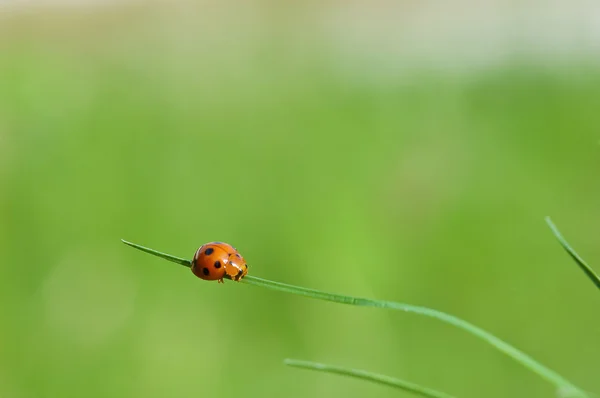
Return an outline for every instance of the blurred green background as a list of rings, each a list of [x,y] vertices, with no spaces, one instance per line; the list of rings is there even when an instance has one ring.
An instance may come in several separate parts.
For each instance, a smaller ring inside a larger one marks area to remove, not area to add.
[[[245,285],[206,283],[186,269],[122,246],[122,238],[189,259],[202,243],[215,240],[230,242],[246,257],[252,275],[329,291],[427,306],[462,317],[508,341],[585,389],[600,393],[598,292],[562,250],[542,220],[550,214],[572,244],[593,265],[599,268],[600,72],[593,59],[582,56],[536,58],[518,46],[509,58],[483,67],[458,67],[447,47],[449,64],[392,55],[363,40],[364,30],[345,30],[327,19],[334,6],[295,6],[265,2],[251,5],[142,6],[2,11],[0,36],[0,397],[326,397],[405,396],[388,388],[359,381],[284,367],[282,360],[288,356],[387,373],[462,397],[550,397],[554,387],[477,339],[440,322],[408,314],[319,302]],[[332,25],[348,41],[338,45],[327,32]],[[409,41],[391,30],[384,32],[389,43]],[[354,15],[355,19],[378,25],[377,14]]]

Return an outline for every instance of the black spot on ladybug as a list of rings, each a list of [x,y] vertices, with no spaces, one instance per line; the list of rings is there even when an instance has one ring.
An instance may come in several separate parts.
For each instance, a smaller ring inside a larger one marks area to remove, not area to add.
[[[206,254],[204,255],[209,255],[213,253],[214,251],[214,249],[212,248],[207,248],[204,253]]]
[[[240,258],[241,260],[241,255],[238,253],[236,253],[236,257]]]
[[[203,274],[207,276],[208,276],[210,272],[208,268],[207,269],[206,267],[202,269]]]
[[[214,267],[218,269],[219,267],[220,269],[221,265],[220,261],[217,261],[214,263]]]

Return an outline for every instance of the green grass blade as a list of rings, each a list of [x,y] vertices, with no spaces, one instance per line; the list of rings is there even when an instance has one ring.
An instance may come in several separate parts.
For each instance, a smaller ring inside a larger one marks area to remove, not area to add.
[[[558,240],[561,245],[571,257],[578,265],[594,284],[600,289],[600,278],[588,264],[577,253],[569,244],[559,231],[555,224],[551,221],[550,217],[546,217],[546,221],[555,236]]]
[[[383,308],[413,313],[433,318],[460,328],[485,341],[500,351],[504,353],[550,382],[560,389],[578,392],[580,397],[588,396],[567,380],[557,373],[541,364],[526,354],[486,331],[455,316],[425,307],[421,307],[397,302],[360,298],[324,292],[318,290],[295,286],[247,275],[241,282],[285,292],[327,301],[358,306]]]
[[[453,396],[406,381],[384,375],[373,373],[362,370],[352,369],[313,362],[290,359],[285,359],[283,364],[294,367],[341,375],[352,377],[377,383],[393,387],[425,397],[432,398],[453,398]]]
[[[416,306],[397,302],[360,298],[325,292],[319,290],[296,286],[264,279],[247,274],[240,282],[307,297],[338,303],[358,306],[382,308],[412,313],[433,318],[459,328],[483,340],[556,386],[559,390],[572,392],[569,398],[588,398],[589,396],[583,391],[554,371],[546,367],[521,351],[486,331],[468,322],[449,314],[425,307]],[[128,242],[122,241],[135,248],[151,254],[188,267],[192,265],[190,261],[163,253]]]
[[[187,267],[191,267],[191,261],[186,259],[177,257],[164,253],[133,243],[121,239],[122,242],[132,247],[142,251],[153,255],[167,260]]]

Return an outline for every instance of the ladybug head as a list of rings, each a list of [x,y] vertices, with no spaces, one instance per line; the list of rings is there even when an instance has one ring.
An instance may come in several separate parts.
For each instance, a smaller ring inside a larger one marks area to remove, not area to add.
[[[241,255],[237,253],[230,254],[228,259],[228,263],[226,267],[226,272],[233,280],[238,281],[242,278],[247,274],[248,267],[245,261]]]

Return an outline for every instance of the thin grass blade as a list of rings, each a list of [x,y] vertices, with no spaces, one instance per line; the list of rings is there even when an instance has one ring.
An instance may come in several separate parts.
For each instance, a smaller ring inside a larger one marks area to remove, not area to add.
[[[240,282],[284,292],[321,300],[344,304],[367,307],[372,307],[389,309],[412,313],[433,318],[459,328],[481,339],[556,386],[558,390],[572,392],[569,398],[589,398],[589,395],[556,372],[543,365],[521,351],[488,332],[470,323],[452,315],[428,308],[390,301],[377,300],[341,295],[282,283],[247,275]],[[185,266],[190,267],[191,261],[170,255],[129,242],[122,241],[130,246],[145,252]]]
[[[183,258],[181,258],[164,253],[143,246],[121,239],[122,242],[134,248],[139,250],[153,255],[175,263],[188,267],[191,267],[191,261]]]
[[[316,299],[357,306],[383,308],[418,314],[424,316],[430,317],[457,327],[483,340],[508,356],[553,384],[561,390],[575,391],[579,394],[572,397],[588,397],[585,393],[559,374],[538,362],[528,355],[488,332],[468,322],[449,314],[429,308],[396,302],[353,297],[320,291],[273,281],[247,275],[241,282]]]
[[[293,367],[306,369],[352,377],[372,382],[389,386],[409,392],[423,397],[434,398],[454,398],[453,396],[425,387],[399,379],[388,376],[356,369],[352,369],[325,364],[313,362],[291,359],[285,359],[284,364]]]
[[[550,228],[553,233],[561,245],[570,256],[578,265],[593,283],[600,289],[600,278],[588,264],[577,253],[570,245],[562,235],[556,226],[549,217],[546,217],[546,221]]]

